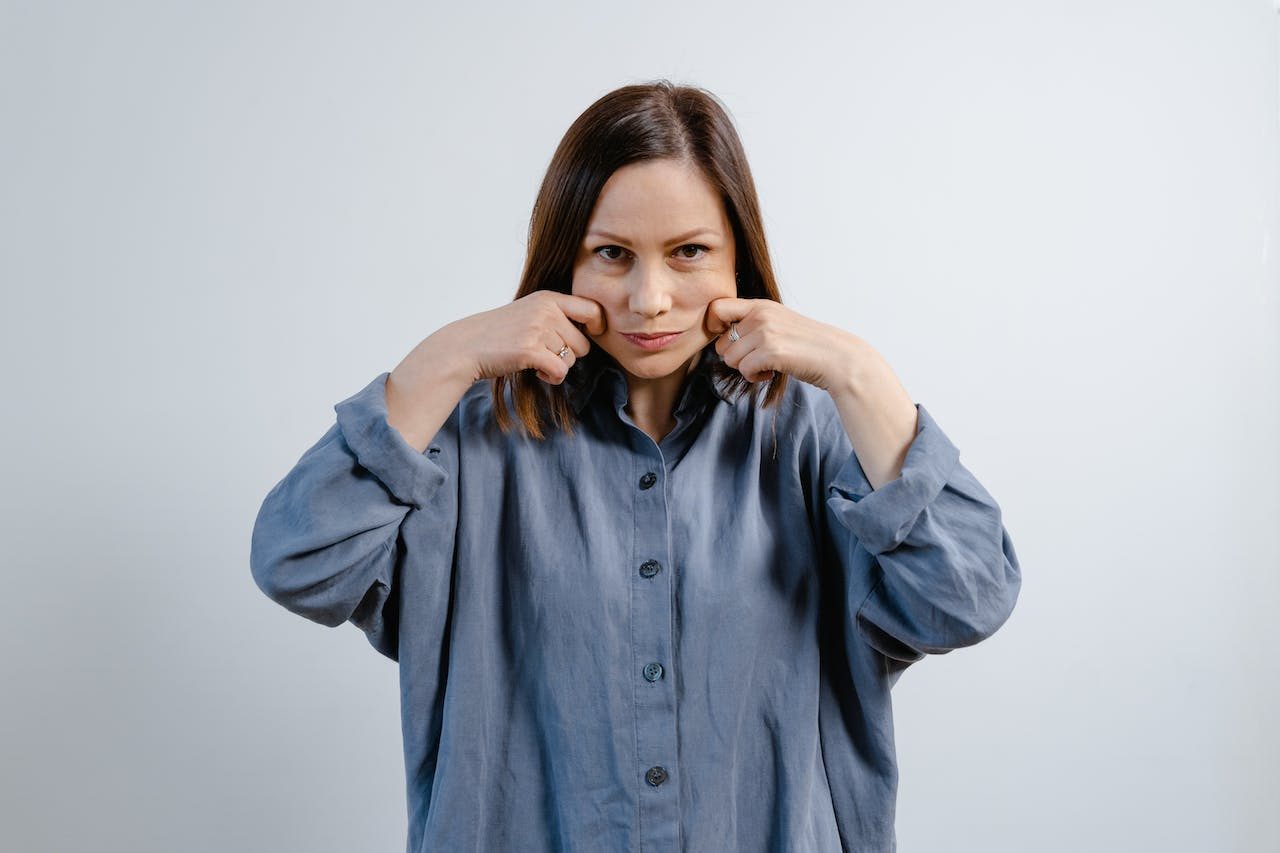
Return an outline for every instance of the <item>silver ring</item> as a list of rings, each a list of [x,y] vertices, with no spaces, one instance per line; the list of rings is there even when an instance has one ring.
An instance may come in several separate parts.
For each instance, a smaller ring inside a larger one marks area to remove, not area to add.
[[[741,337],[737,331],[736,326],[736,321],[732,321],[729,326],[729,339],[732,343],[738,341]]]
[[[566,357],[564,356],[572,350],[566,345],[557,353],[558,357],[562,358]]]

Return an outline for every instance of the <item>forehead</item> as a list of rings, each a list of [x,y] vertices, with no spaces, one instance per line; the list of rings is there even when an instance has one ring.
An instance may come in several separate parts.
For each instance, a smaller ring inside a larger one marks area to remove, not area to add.
[[[728,230],[726,211],[720,195],[697,167],[692,164],[663,159],[645,161],[629,164],[616,170],[605,183],[592,214],[590,225],[616,231],[630,229],[682,231],[696,227],[704,227],[724,232]]]

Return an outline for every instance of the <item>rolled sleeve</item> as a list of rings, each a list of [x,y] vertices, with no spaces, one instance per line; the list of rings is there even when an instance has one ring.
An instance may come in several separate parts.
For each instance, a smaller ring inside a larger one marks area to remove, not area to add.
[[[939,494],[959,461],[959,450],[938,426],[923,404],[916,404],[918,416],[916,434],[909,448],[899,477],[874,490],[854,453],[850,451],[844,463],[828,486],[828,502],[838,518],[870,554],[876,555],[892,550],[903,542],[924,510]],[[843,429],[837,417],[836,424]]]
[[[837,474],[829,480],[827,504],[833,530],[841,531],[836,548],[842,569],[850,579],[848,609],[864,640],[886,657],[908,664],[927,654],[940,654],[979,642],[992,634],[1010,617],[1021,587],[1021,570],[998,503],[959,459],[959,451],[919,403],[917,430],[898,478],[872,490],[837,419],[828,429],[840,429],[841,435],[828,434],[828,441],[845,456]]]
[[[421,508],[426,505],[447,478],[446,470],[427,456],[427,452],[418,453],[388,421],[385,387],[389,375],[388,371],[380,374],[360,391],[334,406],[342,437],[355,455],[360,465],[374,475],[399,502]]]

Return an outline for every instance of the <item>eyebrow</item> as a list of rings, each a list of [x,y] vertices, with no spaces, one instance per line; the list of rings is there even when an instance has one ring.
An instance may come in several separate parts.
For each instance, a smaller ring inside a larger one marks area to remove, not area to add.
[[[712,236],[718,236],[718,232],[713,229],[705,227],[700,227],[667,241],[669,245],[682,243],[695,237],[705,234]],[[588,237],[594,236],[624,244],[630,242],[625,238],[618,236],[606,231],[598,230],[594,229],[588,233]]]

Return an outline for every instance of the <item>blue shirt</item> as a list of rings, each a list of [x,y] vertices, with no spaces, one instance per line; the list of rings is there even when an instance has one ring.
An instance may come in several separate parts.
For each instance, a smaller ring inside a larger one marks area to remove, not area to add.
[[[982,641],[1007,620],[1020,590],[1020,568],[997,503],[958,459],[958,451],[923,406],[900,478],[872,490],[828,392],[793,378],[777,411],[724,395],[707,368],[720,357],[710,343],[679,393],[673,430],[656,443],[625,413],[629,389],[616,361],[583,357],[571,368],[564,387],[582,420],[572,437],[552,428],[543,442],[493,424],[489,381],[472,384],[424,453],[416,452],[387,421],[384,372],[335,407],[336,421],[267,495],[252,530],[251,570],[261,591],[292,612],[329,627],[352,621],[379,653],[399,662],[409,825],[406,851],[709,851],[813,853],[893,851],[897,772],[890,689],[911,662]]]

